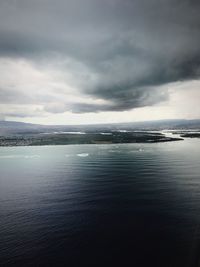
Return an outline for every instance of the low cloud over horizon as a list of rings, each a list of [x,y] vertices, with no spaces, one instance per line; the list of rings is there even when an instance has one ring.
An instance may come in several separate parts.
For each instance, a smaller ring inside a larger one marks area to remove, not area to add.
[[[95,0],[28,0],[1,0],[0,6],[0,118],[13,119],[41,123],[75,123],[110,122],[174,118],[200,118],[199,100],[200,96],[200,15],[200,2],[193,0]]]

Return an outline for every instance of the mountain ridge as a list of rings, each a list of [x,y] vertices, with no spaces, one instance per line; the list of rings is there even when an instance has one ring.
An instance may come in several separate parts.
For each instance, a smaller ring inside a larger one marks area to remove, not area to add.
[[[0,135],[14,134],[33,133],[39,133],[44,132],[51,133],[55,131],[82,131],[86,132],[95,131],[130,130],[152,130],[175,129],[193,129],[197,128],[200,129],[200,119],[187,120],[187,119],[170,119],[168,120],[142,121],[138,122],[111,123],[99,124],[77,125],[47,125],[27,123],[14,121],[0,121]]]

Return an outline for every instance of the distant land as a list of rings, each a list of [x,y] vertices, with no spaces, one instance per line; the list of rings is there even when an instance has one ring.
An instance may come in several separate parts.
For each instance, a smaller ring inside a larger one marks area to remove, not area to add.
[[[157,121],[151,121],[127,123],[83,125],[43,125],[26,123],[11,121],[0,121],[0,146],[19,146],[42,145],[56,145],[79,144],[101,144],[124,143],[147,143],[160,142],[179,141],[185,138],[200,138],[200,120],[161,120]],[[171,133],[171,135],[165,133]]]

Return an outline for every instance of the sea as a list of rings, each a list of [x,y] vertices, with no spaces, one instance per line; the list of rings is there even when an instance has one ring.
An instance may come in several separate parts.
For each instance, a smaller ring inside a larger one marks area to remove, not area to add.
[[[183,141],[147,144],[127,144],[44,146],[14,147],[0,147],[0,266],[67,266],[71,267],[86,266],[122,266],[139,266],[170,267],[199,266],[200,258],[200,139],[187,139]]]

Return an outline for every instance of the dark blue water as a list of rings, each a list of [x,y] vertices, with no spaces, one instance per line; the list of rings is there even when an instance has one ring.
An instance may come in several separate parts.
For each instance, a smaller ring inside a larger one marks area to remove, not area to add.
[[[0,266],[167,266],[196,266],[199,254],[200,225],[200,140],[186,140],[182,142],[155,144],[93,145],[0,148]]]

